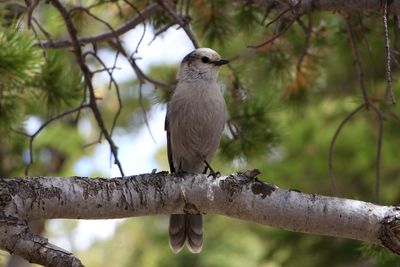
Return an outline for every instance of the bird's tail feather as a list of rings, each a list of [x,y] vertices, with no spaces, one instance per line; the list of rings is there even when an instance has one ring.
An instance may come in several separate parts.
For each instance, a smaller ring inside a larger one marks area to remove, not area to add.
[[[186,221],[185,214],[173,214],[170,216],[169,229],[169,244],[171,248],[174,253],[178,253],[182,248],[185,242],[186,238]]]
[[[187,241],[187,245],[189,249],[192,253],[200,253],[202,249],[203,243],[203,232],[202,219],[202,215],[197,215],[187,214],[186,217],[186,229]]]
[[[201,251],[203,243],[202,215],[182,214],[174,214],[170,216],[169,233],[169,244],[174,253],[178,253],[183,247],[185,240],[189,249],[192,253],[198,253]]]

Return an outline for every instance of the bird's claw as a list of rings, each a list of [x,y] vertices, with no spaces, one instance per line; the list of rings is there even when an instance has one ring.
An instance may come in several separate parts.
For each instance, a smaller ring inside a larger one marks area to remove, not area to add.
[[[208,177],[212,176],[214,179],[219,177],[221,174],[218,170],[216,173],[205,159],[204,161],[206,165],[206,167],[205,174],[207,171],[207,169],[209,169],[209,173]]]
[[[210,172],[208,176],[209,178],[211,176],[215,179],[221,176],[221,173],[219,171],[215,172],[212,170],[210,170]]]
[[[187,172],[181,170],[177,170],[179,171],[175,172],[175,174],[178,178],[179,177],[183,178],[187,173]]]

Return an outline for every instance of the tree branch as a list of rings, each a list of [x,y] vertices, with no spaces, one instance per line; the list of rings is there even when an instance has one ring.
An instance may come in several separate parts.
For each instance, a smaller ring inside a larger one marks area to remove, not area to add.
[[[354,30],[352,25],[351,22],[351,16],[346,16],[345,19],[346,30],[347,30],[350,43],[353,55],[354,62],[356,66],[358,74],[358,76],[360,87],[364,99],[364,103],[367,110],[368,109],[370,104],[367,89],[365,85],[364,74],[363,65],[362,65],[360,53],[358,48],[354,34]]]
[[[315,12],[320,11],[330,11],[334,12],[338,11],[351,12],[375,12],[379,13],[382,7],[382,0],[283,0],[279,1],[273,0],[252,0],[253,4],[259,6],[266,7],[270,7],[272,6],[276,9],[282,10],[289,4],[298,4],[298,8],[297,10],[298,14],[302,14]],[[393,14],[400,14],[400,0],[388,1],[387,9],[388,7],[388,13]],[[247,2],[249,1],[241,0],[241,2]]]
[[[119,36],[125,33],[134,28],[152,15],[161,7],[158,4],[154,3],[147,7],[137,16],[128,21],[124,24],[112,31],[101,33],[97,35],[87,37],[83,37],[78,40],[79,44],[83,45],[89,43],[93,43],[101,41],[105,41]],[[62,48],[69,47],[73,46],[73,42],[70,40],[61,40],[59,41],[44,41],[39,44],[42,48]]]
[[[30,262],[40,264],[46,266],[62,267],[63,266],[79,267],[83,266],[82,263],[69,252],[49,243],[48,240],[31,232],[26,222],[15,217],[11,216],[0,216],[0,233],[2,237],[0,241],[0,247],[5,250],[6,250],[12,254],[17,254]]]
[[[118,157],[118,148],[115,144],[109,132],[106,128],[105,123],[96,102],[96,97],[94,87],[92,83],[92,77],[93,75],[88,66],[86,65],[77,35],[77,30],[74,25],[72,21],[70,12],[57,0],[51,0],[52,5],[56,8],[62,17],[64,21],[67,28],[68,33],[70,37],[73,50],[76,60],[82,72],[86,86],[89,92],[89,104],[98,125],[101,131],[108,143],[110,147],[111,152],[114,157],[114,164],[116,164],[122,176],[124,176],[123,169]]]
[[[34,159],[33,158],[33,144],[34,140],[39,133],[48,125],[52,122],[53,122],[61,118],[76,112],[82,111],[81,110],[89,107],[90,106],[86,104],[82,104],[82,105],[67,111],[61,113],[56,115],[56,116],[50,118],[39,127],[34,133],[30,135],[25,133],[19,133],[29,137],[29,161],[25,169],[25,175],[28,175],[29,171],[30,168],[33,163]]]
[[[390,97],[392,104],[396,104],[396,101],[394,95],[392,84],[391,60],[391,56],[390,41],[388,26],[388,18],[387,9],[388,1],[384,0],[383,15],[382,17],[383,19],[384,32],[385,40],[386,64],[386,72],[387,86],[386,90],[385,99],[386,101]]]
[[[382,206],[360,201],[316,195],[281,189],[274,185],[262,182],[252,176],[252,172],[238,173],[213,179],[204,175],[187,175],[183,178],[171,175],[166,172],[162,172],[111,179],[78,177],[63,178],[59,177],[35,177],[0,179],[0,206],[3,210],[0,214],[0,248],[11,252],[22,253],[9,245],[23,242],[23,257],[34,254],[37,247],[36,237],[27,230],[26,221],[38,219],[63,218],[78,219],[108,219],[160,214],[183,213],[218,214],[293,231],[354,239],[385,246],[396,253],[400,254],[400,230],[398,226],[400,222],[400,207]],[[39,245],[53,248],[42,240]],[[24,240],[16,233],[23,233]],[[29,259],[36,262],[34,258]]]
[[[199,48],[199,45],[194,34],[190,28],[190,25],[183,20],[175,11],[170,5],[169,1],[167,0],[166,1],[162,0],[157,0],[157,2],[160,6],[164,7],[163,8],[171,17],[178,25],[180,25],[185,32],[188,37],[191,41],[194,47],[195,48]]]

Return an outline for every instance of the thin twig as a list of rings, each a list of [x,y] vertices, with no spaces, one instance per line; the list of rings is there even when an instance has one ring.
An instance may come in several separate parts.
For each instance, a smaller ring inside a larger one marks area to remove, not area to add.
[[[116,113],[114,116],[110,130],[110,136],[112,136],[114,130],[119,117],[122,110],[122,106],[123,106],[120,94],[119,86],[115,79],[113,75],[113,70],[116,69],[116,65],[119,53],[120,52],[116,52],[116,55],[114,59],[113,67],[109,68],[108,69],[106,65],[103,61],[97,54],[91,51],[84,53],[84,56],[89,55],[93,56],[103,67],[102,71],[106,71],[109,76],[110,79],[108,87],[110,91],[112,85],[114,85],[116,92],[118,104],[118,108]],[[96,71],[93,71],[92,74],[96,74]]]
[[[301,1],[297,1],[299,2],[294,5],[290,5],[280,13],[271,21],[265,26],[266,28],[283,17],[284,15],[290,11],[292,11],[292,16],[290,20],[284,28],[278,32],[274,34],[271,38],[264,42],[258,45],[249,45],[248,48],[259,48],[273,42],[274,40],[278,38],[288,30],[291,26],[299,17],[297,10],[301,3]],[[270,4],[267,8],[267,12],[264,17],[263,21],[264,23],[264,21],[268,15],[269,11],[269,7],[275,6],[273,5],[275,4]]]
[[[165,32],[171,27],[176,24],[173,22],[165,26],[160,29],[155,33],[154,34],[153,38],[152,39],[148,44],[149,45],[150,45],[155,41],[158,36]]]
[[[348,16],[345,20],[346,27],[348,34],[349,39],[352,50],[354,60],[356,65],[360,87],[364,98],[364,102],[366,109],[368,109],[370,104],[367,91],[364,80],[364,73],[362,65],[359,51],[356,42],[352,25],[351,26],[350,16]]]
[[[372,55],[370,43],[369,43],[367,34],[361,34],[361,38],[363,39],[365,46],[368,52],[369,57],[372,58]],[[357,14],[356,18],[358,19],[359,27],[364,31],[368,30],[367,29],[364,24],[363,21],[363,16],[360,12],[360,14]]]
[[[296,17],[290,20],[285,26],[282,30],[275,34],[270,38],[264,42],[260,44],[256,45],[249,45],[246,47],[251,48],[259,48],[264,46],[270,43],[271,43],[284,34],[292,25],[296,20],[298,17],[297,15]]]
[[[70,114],[74,113],[81,110],[85,108],[89,108],[89,105],[82,105],[80,106],[72,109],[59,114],[49,119],[38,128],[32,135],[28,135],[29,137],[29,161],[26,167],[25,168],[25,175],[28,175],[30,167],[33,163],[33,142],[36,137],[46,126],[52,122]],[[23,134],[26,135],[28,134]]]
[[[396,54],[399,55],[399,52],[395,51],[397,50],[392,50],[391,55],[391,59],[392,57],[393,62],[397,67],[398,68],[400,69],[400,62],[397,60],[396,55]]]
[[[377,144],[376,165],[376,174],[375,195],[375,200],[377,204],[380,204],[380,199],[381,169],[381,153],[382,149],[383,133],[384,128],[383,123],[383,116],[381,112],[378,108],[371,104],[370,107],[374,110],[378,117],[379,124],[378,133]]]
[[[110,39],[122,35],[130,30],[134,28],[139,24],[143,22],[144,19],[146,19],[152,15],[159,9],[159,5],[155,3],[148,5],[143,11],[141,11],[141,16],[137,16],[128,21],[124,24],[117,28],[112,31],[106,32],[96,35],[77,39],[78,44],[83,45],[88,43],[92,43],[109,40]],[[74,46],[71,40],[60,40],[58,41],[53,41],[43,42],[42,45],[43,48],[62,48]]]
[[[77,62],[81,69],[84,77],[84,81],[88,90],[89,94],[89,104],[94,116],[96,121],[104,136],[109,144],[111,152],[114,157],[114,163],[117,165],[122,176],[124,176],[123,169],[118,157],[118,148],[115,144],[106,128],[104,121],[96,102],[96,98],[92,81],[92,74],[89,69],[85,62],[77,35],[77,30],[73,24],[71,17],[71,15],[59,0],[51,0],[52,5],[58,10],[64,21],[71,40],[71,43],[73,47],[73,51],[76,58]]]
[[[31,1],[27,1],[28,4],[29,2],[27,13],[28,14],[27,17],[27,22],[28,28],[31,28],[32,22],[31,24],[32,19],[32,15],[34,11],[34,9],[38,6],[39,2],[39,0],[33,0]]]
[[[89,10],[83,7],[75,7],[75,8],[70,10],[69,14],[72,16],[73,12],[83,11],[84,12],[89,16],[103,24],[108,28],[114,37],[115,39],[119,40],[119,36],[111,25],[111,24],[90,12]]]
[[[272,10],[275,6],[275,3],[273,2],[268,4],[267,4],[265,8],[264,14],[260,24],[263,25],[264,25],[264,24]]]
[[[169,90],[173,89],[172,85],[165,84],[161,82],[152,79],[143,73],[136,63],[133,57],[127,57],[127,53],[121,43],[114,43],[110,40],[109,42],[111,46],[128,59],[128,61],[136,74],[140,84],[139,85],[139,101],[144,117],[144,121],[149,133],[155,143],[155,139],[150,128],[147,117],[147,114],[143,104],[142,95],[142,85],[147,81],[151,83],[155,86],[161,86]]]
[[[190,0],[186,0],[184,1],[185,3],[185,16],[188,17],[189,17],[190,5]]]
[[[113,132],[115,128],[122,109],[122,101],[121,99],[119,87],[112,74],[112,72],[108,72],[110,78],[109,87],[110,89],[112,84],[114,84],[116,92],[118,104],[118,108],[116,113],[113,119],[112,124],[110,131],[110,136],[112,137]],[[110,31],[115,33],[113,27],[106,21],[100,18],[93,14],[88,10],[86,9],[82,9],[87,14],[94,19],[104,24]],[[92,55],[104,66],[102,67],[106,67],[105,63],[98,57],[96,53],[92,53]],[[120,37],[116,35],[115,40],[117,42],[118,46],[122,47],[122,44],[119,38]],[[117,50],[117,52],[114,61],[114,68],[116,65],[119,53]],[[131,7],[135,9],[139,14],[140,17],[140,11],[136,9],[132,4]],[[143,39],[145,33],[145,31],[142,36]]]
[[[301,69],[302,64],[305,58],[308,54],[308,49],[309,51],[311,43],[312,27],[312,19],[311,15],[308,15],[308,23],[306,27],[300,18],[296,19],[303,30],[305,34],[305,38],[303,51],[299,58],[297,65],[297,71],[300,71]]]
[[[363,103],[345,117],[339,125],[335,132],[330,144],[328,156],[328,166],[329,174],[334,192],[337,194],[337,188],[336,181],[333,170],[333,150],[337,139],[341,131],[346,124],[360,111],[367,106]]]
[[[116,113],[113,119],[112,124],[110,131],[110,133],[111,137],[113,133],[116,126],[116,124],[122,110],[123,105],[122,102],[120,93],[120,89],[118,83],[114,80],[113,75],[113,71],[109,72],[110,79],[109,88],[111,88],[111,84],[114,84],[117,97],[118,104],[118,108]],[[116,55],[114,60],[113,67],[115,67],[116,66],[119,54],[119,52],[116,52]]]
[[[93,145],[100,144],[102,143],[103,134],[101,130],[97,139],[97,141],[95,141],[88,143],[84,145],[83,144],[83,148],[87,148]]]
[[[143,27],[143,31],[141,36],[136,46],[136,48],[133,53],[132,51],[131,57],[134,54],[138,53],[139,48],[145,36],[146,32],[146,25],[145,18],[141,18],[144,20],[142,21]],[[123,1],[132,8],[138,15],[138,16],[142,16],[142,15],[139,9],[131,3],[129,1],[125,0]]]
[[[145,124],[152,139],[155,144],[156,142],[156,141],[152,133],[147,117],[147,113],[143,103],[142,90],[143,84],[144,83],[140,82],[139,87],[139,100],[140,106],[142,110]]]
[[[105,0],[101,1],[100,1],[96,3],[83,7],[84,8],[88,10],[101,6],[101,5],[113,3],[117,4],[119,4],[115,2],[117,1],[109,0],[103,1]],[[74,12],[74,9],[79,9],[83,8],[80,6],[76,6],[78,7],[74,7],[70,9],[70,12]]]
[[[32,31],[35,37],[38,41],[40,44],[41,42],[41,41],[39,37],[39,35],[34,26],[31,23],[30,28]],[[47,58],[47,54],[46,50],[42,49],[42,53],[44,58]],[[39,28],[40,30],[40,25]]]
[[[172,84],[167,84],[163,82],[154,79],[146,75],[140,68],[136,63],[135,59],[133,57],[129,57],[126,51],[122,45],[111,41],[107,42],[117,51],[119,51],[128,61],[135,72],[139,80],[142,82],[146,81],[153,84],[155,86],[164,89],[169,90],[173,90],[175,86]]]
[[[45,29],[39,22],[35,17],[31,17],[31,21],[35,22],[34,23],[45,36],[47,40],[51,42],[52,40],[51,34],[47,31]],[[39,43],[39,47],[43,47],[42,39],[41,41],[39,35],[39,34],[36,30],[34,25],[32,23],[31,28],[35,36]],[[47,51],[44,49],[42,49],[44,57],[45,58],[47,58]]]
[[[95,74],[105,72],[110,73],[111,71],[111,73],[115,70],[121,70],[121,68],[116,66],[112,66],[114,67],[107,67],[95,70],[92,71],[92,74]]]
[[[397,51],[400,49],[399,44],[400,26],[400,19],[399,15],[394,15],[394,43],[393,41],[394,46],[394,50],[398,50]]]
[[[115,80],[112,74],[112,72],[108,72],[110,78],[109,87],[110,89],[112,84],[114,84],[117,96],[118,104],[118,108],[116,113],[113,119],[112,125],[110,131],[110,137],[112,137],[113,132],[120,114],[122,109],[122,103],[118,84]],[[106,21],[100,18],[92,13],[87,9],[83,8],[75,8],[74,11],[82,11],[84,12],[94,19],[104,24],[110,31],[115,33],[113,27]],[[106,64],[98,57],[96,53],[91,53],[98,61],[101,65],[102,64],[104,68],[106,68]],[[122,46],[121,42],[118,35],[116,35],[115,39],[117,43],[121,46]],[[119,53],[117,51],[116,56],[114,62],[114,67],[115,67],[118,57]]]
[[[22,135],[29,138],[31,137],[31,135],[22,130],[11,128],[10,130],[15,133],[21,135]]]
[[[292,10],[293,10],[294,7],[290,7],[292,6],[289,7],[277,15],[275,18],[265,25],[266,29],[267,28],[272,24],[277,21],[284,15],[288,12]]]
[[[164,9],[174,20],[177,24],[181,26],[191,41],[194,47],[198,49],[199,45],[193,33],[188,25],[175,11],[170,5],[169,1],[167,0],[157,0],[157,2],[160,6],[164,8]]]
[[[44,29],[44,27],[37,21],[35,17],[32,17],[32,21],[39,27],[40,31],[44,34],[47,39],[47,40],[51,42],[52,40],[50,33]],[[37,41],[40,43],[40,47],[43,47],[43,45],[40,40]]]
[[[396,121],[400,123],[400,116],[399,116],[391,111],[388,111],[388,112]]]

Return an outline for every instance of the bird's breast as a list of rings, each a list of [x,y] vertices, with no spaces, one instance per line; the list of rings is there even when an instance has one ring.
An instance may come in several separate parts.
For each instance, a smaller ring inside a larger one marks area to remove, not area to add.
[[[191,157],[195,155],[207,158],[213,155],[219,144],[226,117],[225,104],[224,99],[217,86],[216,88],[208,88],[201,90],[192,90],[188,92],[176,91],[170,103],[168,113],[171,135],[172,146],[177,150],[182,152],[182,157]]]

